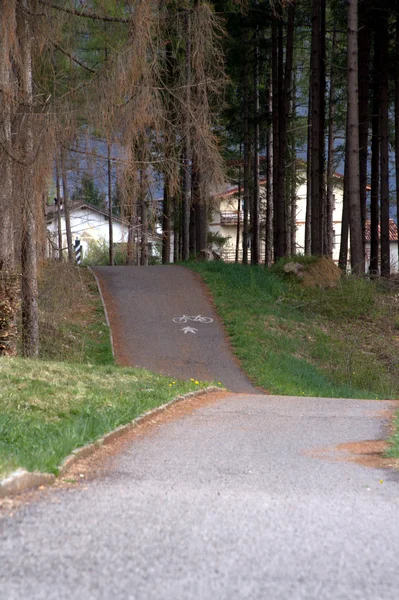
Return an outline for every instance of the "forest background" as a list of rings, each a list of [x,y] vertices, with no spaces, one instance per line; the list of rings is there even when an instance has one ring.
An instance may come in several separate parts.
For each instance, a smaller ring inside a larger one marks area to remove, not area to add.
[[[163,262],[169,261],[172,233],[175,260],[186,260],[206,247],[208,223],[214,193],[223,189],[227,180],[242,187],[243,263],[259,264],[261,243],[265,246],[266,265],[295,252],[296,191],[300,162],[305,157],[307,176],[306,254],[332,256],[333,175],[338,165],[343,165],[345,190],[339,267],[361,275],[365,272],[365,222],[370,219],[371,247],[370,276],[390,276],[389,229],[391,205],[399,200],[399,3],[386,0],[266,0],[125,0],[52,1],[46,0],[0,0],[0,274],[9,297],[20,295],[22,310],[22,353],[27,356],[37,356],[39,341],[37,272],[47,244],[45,206],[56,197],[60,219],[61,198],[67,226],[68,248],[57,245],[58,259],[74,261],[72,235],[68,233],[69,199],[84,194],[107,209],[110,226],[109,263],[113,264],[112,218],[118,213],[130,224],[126,262],[132,263],[139,243],[140,264],[148,264],[147,234],[150,223],[162,223]],[[259,177],[266,177],[265,203],[261,202]],[[14,318],[3,309],[1,327]],[[154,190],[163,190],[162,203],[154,197]]]

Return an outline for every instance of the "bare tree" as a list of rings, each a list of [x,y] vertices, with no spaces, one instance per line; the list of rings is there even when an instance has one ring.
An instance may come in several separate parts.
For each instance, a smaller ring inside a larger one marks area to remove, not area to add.
[[[16,5],[15,0],[0,0],[0,116],[0,210],[0,268],[8,269],[14,267],[13,208],[11,202],[13,187],[12,170],[13,166],[11,152],[12,145],[11,138],[11,126],[14,100],[13,95],[11,55],[15,47],[16,25]]]
[[[35,177],[33,166],[34,148],[32,115],[33,111],[33,76],[32,53],[32,35],[30,19],[31,6],[29,0],[20,0],[17,6],[17,26],[21,55],[20,88],[25,114],[24,135],[22,141],[22,148],[27,164],[23,179],[21,206],[21,285],[22,307],[22,343],[24,356],[37,357],[39,350],[38,303],[36,229],[37,191],[29,186]]]

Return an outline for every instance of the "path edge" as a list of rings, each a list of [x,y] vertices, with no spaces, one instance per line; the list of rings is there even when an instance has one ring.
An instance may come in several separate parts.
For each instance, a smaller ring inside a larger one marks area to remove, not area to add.
[[[96,282],[103,308],[106,321],[109,331],[111,346],[112,354],[115,362],[116,360],[114,348],[114,343],[111,325],[105,301],[103,295],[99,278],[98,277],[92,267],[88,266],[88,270],[90,271],[94,278]]]
[[[217,392],[227,392],[226,388],[220,388],[216,386],[209,386],[177,397],[166,403],[146,412],[124,425],[119,426],[93,442],[73,450],[72,453],[65,458],[58,467],[58,475],[34,471],[30,472],[20,468],[10,474],[5,478],[0,481],[0,498],[17,495],[26,491],[53,484],[57,479],[65,476],[69,470],[77,461],[85,458],[91,455],[100,447],[113,441],[131,429],[139,425],[150,417],[156,416],[176,404],[185,400]]]

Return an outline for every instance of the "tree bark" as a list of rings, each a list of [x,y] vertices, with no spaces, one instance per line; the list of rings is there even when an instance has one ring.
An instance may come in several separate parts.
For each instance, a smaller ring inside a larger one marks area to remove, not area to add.
[[[241,171],[241,166],[239,166],[238,188],[237,211],[236,239],[235,258],[235,263],[239,263],[239,257],[240,239],[241,217],[240,219],[241,211],[242,192]],[[241,144],[240,146],[240,159],[241,157]]]
[[[322,92],[320,88],[321,70],[321,0],[313,0],[312,7],[312,28],[311,51],[311,104],[312,108],[311,117],[311,253],[314,255],[322,255],[322,233],[321,228],[322,220],[322,216],[320,192],[322,175],[320,161],[320,129],[321,125],[320,104],[320,96]]]
[[[114,253],[113,230],[113,222],[112,199],[112,172],[111,149],[111,145],[109,141],[107,141],[107,172],[108,194],[108,208],[109,230],[109,258],[110,266],[114,266]]]
[[[390,252],[389,229],[389,100],[388,55],[388,19],[385,13],[382,18],[380,62],[380,71],[381,75],[380,84],[380,97],[379,101],[380,111],[380,169],[381,201],[380,210],[381,276],[386,277],[390,277]]]
[[[12,199],[13,189],[13,165],[10,151],[12,143],[11,131],[12,113],[11,101],[12,95],[12,71],[10,51],[11,51],[13,31],[9,29],[14,22],[16,8],[14,0],[0,0],[0,15],[8,12],[11,16],[12,23],[7,23],[5,19],[1,21],[0,30],[0,139],[4,148],[0,152],[0,239],[0,269],[13,269],[15,265],[14,244],[14,224]]]
[[[186,41],[185,64],[185,83],[186,87],[184,127],[183,184],[182,204],[183,216],[182,214],[183,229],[182,233],[183,253],[183,260],[188,261],[190,252],[190,220],[191,188],[191,176],[190,172],[191,152],[191,129],[190,125],[191,121],[190,115],[191,97],[191,10],[189,6],[186,12]]]
[[[140,205],[141,227],[140,257],[140,262],[141,266],[148,266],[148,223],[147,204],[146,199],[147,193],[147,187],[146,174],[142,169],[140,172],[140,180],[139,184],[140,194]]]
[[[309,90],[308,105],[308,120],[307,143],[307,153],[306,176],[307,181],[306,200],[305,232],[305,240],[304,242],[305,246],[304,250],[306,256],[311,255],[311,231],[312,187],[312,157],[311,144],[312,138],[311,134],[312,130],[311,128],[312,122],[312,96]]]
[[[339,260],[338,264],[341,270],[345,273],[347,269],[348,253],[349,220],[349,205],[348,182],[348,148],[346,145],[345,154],[344,181],[343,202],[341,233]],[[346,127],[346,131],[348,131],[348,124]],[[349,138],[347,134],[345,138]]]
[[[259,53],[258,30],[258,25],[255,31],[255,50],[253,76],[253,158],[253,190],[251,208],[251,264],[259,264],[259,134],[260,130],[259,121]]]
[[[243,230],[242,242],[243,246],[243,264],[248,264],[248,250],[249,228],[249,181],[250,169],[249,160],[250,156],[249,147],[250,140],[249,131],[249,83],[248,60],[247,54],[245,57],[243,79],[243,114],[244,136],[243,146],[244,162],[244,183]]]
[[[347,84],[348,90],[348,137],[347,141],[348,155],[348,168],[347,172],[350,231],[351,263],[352,271],[358,274],[363,274],[365,270],[360,199],[359,134],[359,104],[358,81],[358,9],[357,0],[348,0],[347,38],[348,78]]]
[[[69,262],[75,262],[75,256],[72,237],[70,218],[69,195],[68,188],[67,173],[65,161],[65,152],[61,146],[61,152],[60,156],[61,162],[61,171],[63,194],[63,198],[64,214],[66,231],[67,245],[68,258]]]
[[[320,116],[319,133],[319,151],[320,155],[319,162],[320,173],[319,182],[320,220],[319,227],[322,253],[324,254],[325,250],[325,244],[324,237],[326,214],[326,181],[325,158],[325,121],[326,103],[325,99],[326,95],[326,67],[325,63],[326,59],[326,0],[321,0],[320,7],[320,71],[320,95],[319,100],[320,104],[319,111]]]
[[[170,194],[169,187],[168,178],[169,177],[165,176],[164,188],[163,203],[162,226],[163,235],[162,240],[162,264],[168,264],[170,261],[170,239],[171,235],[170,218]]]
[[[279,138],[278,171],[277,190],[278,196],[275,217],[277,224],[277,242],[275,245],[275,255],[277,259],[286,255],[288,247],[287,230],[287,192],[289,188],[286,184],[287,135],[287,127],[290,115],[292,87],[293,54],[295,2],[289,5],[288,13],[285,68],[283,65],[283,57],[284,51],[283,49],[282,24],[280,20],[278,27],[279,66],[278,73],[280,82],[279,87],[280,91],[279,98]]]
[[[273,190],[273,202],[274,234],[273,238],[274,244],[274,260],[277,260],[285,255],[286,249],[286,224],[284,187],[285,149],[285,133],[283,125],[284,117],[283,92],[284,87],[283,70],[283,46],[282,25],[281,20],[274,16],[272,18],[272,74],[273,96]]]
[[[63,261],[63,244],[62,231],[61,208],[61,200],[60,179],[60,175],[59,156],[58,149],[56,149],[55,156],[55,165],[56,183],[57,205],[57,227],[58,249],[58,257],[59,261]]]
[[[365,244],[365,231],[366,215],[367,193],[367,174],[368,152],[369,118],[369,87],[370,89],[369,76],[370,46],[369,32],[368,13],[369,0],[359,0],[359,10],[358,53],[360,58],[359,63],[359,137],[360,199],[361,211],[363,247]]]
[[[272,181],[273,175],[273,131],[269,124],[266,133],[266,214],[265,237],[265,265],[268,266],[272,264],[273,258],[273,208],[272,189],[273,185]],[[267,101],[267,111],[270,116],[272,113],[272,86],[270,80]]]
[[[332,39],[331,60],[330,74],[329,95],[328,133],[328,147],[327,170],[327,183],[326,206],[325,233],[325,254],[332,258],[333,254],[333,221],[334,199],[334,158],[335,154],[334,147],[334,137],[335,129],[334,124],[336,111],[335,102],[335,79],[334,75],[335,49],[337,37],[336,27],[334,27]]]
[[[399,12],[396,16],[396,27],[395,36],[396,51],[395,53],[396,61],[395,70],[396,68],[395,87],[395,168],[396,190],[396,200],[397,222],[399,228]],[[399,235],[398,237],[398,266],[399,264]]]
[[[369,268],[370,276],[375,277],[379,274],[379,202],[380,180],[380,151],[379,128],[379,99],[380,77],[380,53],[381,35],[379,21],[379,15],[376,10],[373,14],[374,31],[373,34],[373,70],[372,95],[372,110],[371,123],[372,127],[371,150],[371,182],[370,205],[370,264]]]
[[[21,94],[25,111],[27,115],[23,141],[24,153],[29,164],[25,167],[24,182],[22,193],[21,229],[21,299],[22,321],[22,345],[23,355],[27,357],[38,357],[39,348],[38,288],[37,283],[36,214],[38,203],[35,190],[32,186],[34,179],[33,157],[34,151],[34,137],[32,120],[33,104],[33,90],[32,35],[30,21],[30,13],[32,8],[29,0],[20,0],[18,11],[18,21],[21,56]]]

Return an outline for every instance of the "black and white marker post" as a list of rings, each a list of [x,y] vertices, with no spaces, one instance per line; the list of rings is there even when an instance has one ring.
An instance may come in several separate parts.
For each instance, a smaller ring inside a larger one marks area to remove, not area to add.
[[[79,266],[81,264],[82,258],[82,247],[79,238],[76,238],[75,241],[74,245],[76,262]]]

